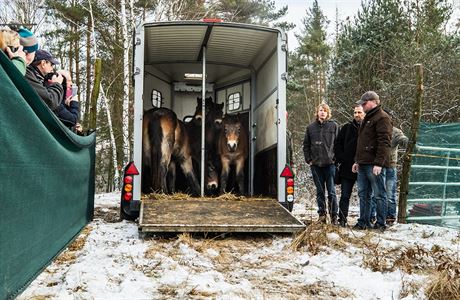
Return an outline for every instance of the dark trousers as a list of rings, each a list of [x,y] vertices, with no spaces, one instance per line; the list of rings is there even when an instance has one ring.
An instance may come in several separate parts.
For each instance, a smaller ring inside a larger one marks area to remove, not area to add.
[[[312,165],[311,168],[312,173],[314,182],[316,187],[316,191],[318,210],[319,216],[326,215],[326,206],[325,195],[327,190],[328,206],[328,211],[331,216],[337,216],[337,212],[338,208],[336,195],[335,188],[334,178],[335,174],[335,166],[332,164],[327,166],[321,167]]]
[[[342,177],[341,180],[341,195],[339,203],[339,221],[344,221],[346,224],[348,215],[349,207],[349,202],[356,179],[351,179]]]

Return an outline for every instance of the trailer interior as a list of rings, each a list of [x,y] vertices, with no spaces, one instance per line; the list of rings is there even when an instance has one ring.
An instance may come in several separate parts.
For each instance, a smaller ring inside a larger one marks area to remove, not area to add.
[[[257,196],[281,202],[285,201],[285,179],[279,176],[286,164],[286,84],[285,80],[287,48],[285,34],[276,29],[252,25],[214,22],[183,21],[146,24],[139,27],[134,38],[135,49],[134,66],[135,94],[135,119],[141,119],[144,112],[155,107],[165,107],[174,111],[181,121],[194,114],[198,96],[212,97],[214,102],[224,104],[224,114],[238,114],[248,132],[249,144],[249,155],[245,165],[245,194],[250,197]],[[134,161],[137,167],[141,166],[142,156],[141,133],[140,122],[134,122]],[[135,180],[133,195],[136,200],[141,198],[139,175]],[[296,231],[300,226],[297,220]],[[282,231],[287,232],[285,225]]]

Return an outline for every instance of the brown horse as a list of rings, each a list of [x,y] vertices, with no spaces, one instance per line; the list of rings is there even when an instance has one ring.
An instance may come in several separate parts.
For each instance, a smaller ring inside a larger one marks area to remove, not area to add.
[[[220,133],[217,146],[222,168],[220,181],[221,181],[220,190],[222,194],[226,192],[228,178],[230,173],[230,168],[233,164],[235,167],[235,173],[236,181],[240,194],[244,194],[244,168],[248,153],[248,135],[245,128],[239,119],[239,115],[226,115],[222,123],[222,130]]]
[[[205,99],[206,112],[205,121],[205,179],[206,195],[212,195],[217,192],[219,181],[218,175],[219,175],[218,167],[220,163],[218,158],[217,151],[216,141],[220,131],[221,127],[223,112],[223,108],[224,104],[218,104],[213,102],[211,96]],[[186,123],[187,130],[191,139],[191,149],[194,165],[197,172],[197,177],[200,177],[201,153],[201,133],[202,111],[202,98],[197,98],[197,103],[195,113],[192,120]]]
[[[165,193],[171,193],[175,192],[175,167],[176,163],[180,166],[187,179],[191,193],[195,195],[199,194],[200,186],[193,170],[192,157],[188,132],[183,122],[177,119],[177,115],[172,110],[165,108],[155,108],[145,112],[143,119],[143,129],[142,192],[147,193],[154,191],[161,191]]]

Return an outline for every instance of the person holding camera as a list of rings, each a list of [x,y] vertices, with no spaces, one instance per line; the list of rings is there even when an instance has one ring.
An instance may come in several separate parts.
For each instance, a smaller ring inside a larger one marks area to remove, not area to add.
[[[56,115],[63,124],[69,128],[77,133],[82,131],[81,126],[78,122],[79,120],[80,112],[79,103],[77,99],[77,86],[72,83],[72,79],[69,71],[65,70],[60,70],[56,72],[64,77],[62,85],[66,92],[65,92],[63,100],[59,106],[55,111]]]
[[[4,51],[12,62],[17,68],[22,75],[25,75],[26,71],[26,54],[23,50],[23,46],[20,45],[20,38],[19,34],[15,31],[6,27],[0,29],[0,49]]]
[[[35,58],[31,64],[27,68],[25,77],[40,97],[51,110],[55,111],[61,103],[64,96],[64,89],[62,85],[64,78],[62,75],[54,72],[54,66],[60,63],[54,58],[52,54],[45,50],[40,49],[35,52]]]

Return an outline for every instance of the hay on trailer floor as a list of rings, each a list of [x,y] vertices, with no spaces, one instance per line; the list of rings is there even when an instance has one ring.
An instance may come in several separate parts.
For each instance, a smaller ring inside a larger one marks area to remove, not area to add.
[[[257,199],[264,200],[268,199],[268,197],[258,196],[251,196],[251,197],[232,194],[233,193],[225,193],[216,197],[207,197],[209,196],[201,197],[195,197],[191,195],[183,193],[166,194],[162,193],[149,193],[151,194],[146,194],[142,196],[142,200],[147,200],[147,199],[151,200],[155,199],[160,200],[186,200],[190,199],[199,200],[216,199],[224,201],[245,201],[249,199],[253,200]]]

